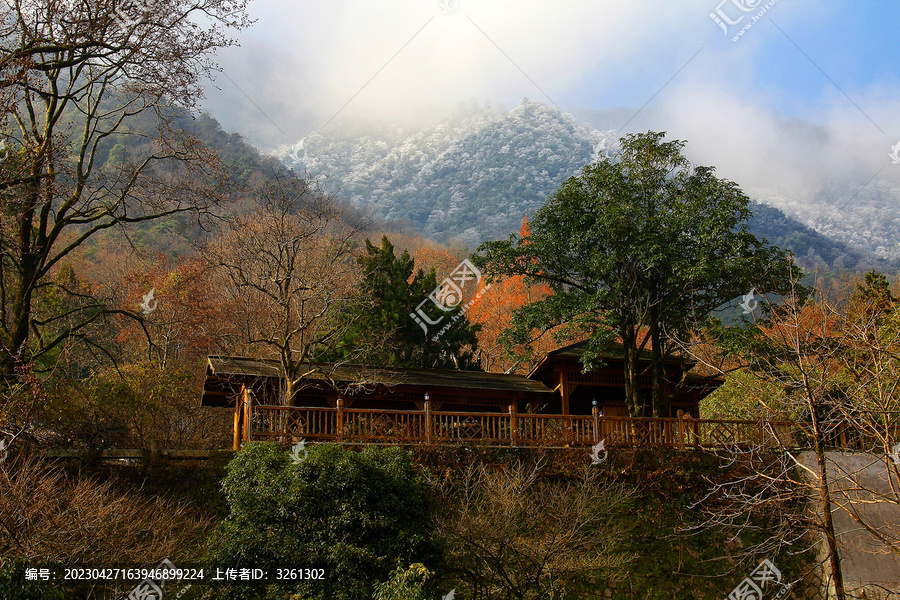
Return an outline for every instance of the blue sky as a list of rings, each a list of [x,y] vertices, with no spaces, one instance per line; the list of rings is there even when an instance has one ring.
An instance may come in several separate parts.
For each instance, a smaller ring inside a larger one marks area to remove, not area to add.
[[[488,101],[511,108],[523,97],[554,103],[566,110],[577,107],[599,110],[624,107],[627,114],[637,114],[624,131],[657,129],[687,140],[696,160],[717,164],[725,175],[747,185],[799,190],[835,173],[862,180],[891,162],[887,154],[900,137],[900,45],[900,2],[889,0],[572,0],[557,3],[546,0],[254,0],[249,8],[257,24],[239,35],[242,47],[226,50],[218,59],[225,73],[207,91],[206,107],[229,130],[239,131],[264,150],[289,145],[336,118],[357,117],[386,119],[438,115],[465,100]],[[726,35],[709,15],[717,11],[736,23]],[[756,14],[759,19],[734,42],[731,37]],[[881,177],[897,175],[887,169]]]

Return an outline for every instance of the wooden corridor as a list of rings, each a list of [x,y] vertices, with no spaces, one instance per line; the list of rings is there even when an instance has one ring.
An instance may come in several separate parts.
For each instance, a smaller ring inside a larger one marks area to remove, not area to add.
[[[511,405],[509,411],[501,413],[432,411],[427,401],[423,410],[347,409],[339,399],[335,408],[253,405],[246,401],[235,408],[234,449],[239,449],[242,441],[265,441],[294,442],[301,440],[359,443],[437,444],[477,444],[516,447],[588,447],[604,440],[606,446],[694,448],[726,448],[739,446],[795,447],[794,427],[788,423],[730,420],[692,419],[679,412],[678,418],[601,417],[597,409],[590,415],[519,414]]]

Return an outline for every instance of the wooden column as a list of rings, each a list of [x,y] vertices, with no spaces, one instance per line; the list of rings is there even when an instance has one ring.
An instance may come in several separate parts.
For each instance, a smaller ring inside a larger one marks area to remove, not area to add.
[[[424,401],[424,410],[425,414],[424,418],[425,422],[425,436],[427,444],[431,444],[432,440],[432,429],[431,406],[430,401]]]
[[[234,420],[233,429],[233,451],[238,452],[241,446],[242,432],[242,427],[241,418],[243,411],[243,404],[244,386],[242,386],[241,393],[238,398],[235,399],[235,403],[233,419]]]
[[[245,441],[251,441],[251,431],[250,427],[251,415],[251,396],[248,388],[244,387],[242,397],[243,395],[244,416],[243,439]]]
[[[518,446],[518,425],[517,410],[515,404],[509,405],[510,425],[510,439],[513,446]]]
[[[561,402],[561,410],[562,414],[567,415],[569,414],[569,395],[570,391],[566,368],[560,371],[560,388],[562,401]]]
[[[680,408],[677,412],[678,424],[678,444],[680,452],[685,450],[685,445],[684,440],[685,436],[684,425],[684,412]]]
[[[338,441],[339,442],[343,441],[344,419],[344,400],[339,396],[336,402],[336,421],[335,425],[336,429],[335,433]]]

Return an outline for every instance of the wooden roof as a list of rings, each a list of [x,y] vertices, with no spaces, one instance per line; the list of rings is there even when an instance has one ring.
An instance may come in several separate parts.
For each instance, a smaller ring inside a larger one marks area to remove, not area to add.
[[[675,366],[686,371],[684,379],[681,383],[682,387],[696,388],[706,390],[708,393],[724,383],[724,379],[715,375],[691,371],[696,365],[696,361],[680,356],[668,356],[663,362],[670,366]],[[578,362],[585,354],[588,340],[583,340],[548,352],[540,362],[533,368],[527,377],[537,379],[560,358],[565,361]],[[623,357],[622,344],[612,344],[597,356],[602,360],[621,361]],[[651,361],[651,353],[647,350],[641,350],[638,355],[638,361]]]
[[[527,377],[533,377],[546,368],[553,358],[581,359],[587,351],[588,339],[567,345],[547,353],[541,361],[533,368]],[[623,360],[622,344],[612,344],[596,355],[602,360]],[[670,356],[665,359],[664,363],[671,365],[683,365],[686,370],[690,370],[697,362],[693,360],[677,356]],[[651,351],[642,349],[638,354],[638,361],[651,361]]]
[[[387,368],[342,364],[338,365],[324,363],[313,365],[303,365],[313,371],[306,379],[342,385],[375,384],[389,387],[402,386],[413,386],[419,388],[449,388],[532,394],[550,395],[554,393],[541,382],[519,375],[470,371],[394,368]],[[232,404],[241,384],[260,379],[280,378],[279,362],[275,360],[220,356],[208,356],[207,373],[201,406],[228,406]]]

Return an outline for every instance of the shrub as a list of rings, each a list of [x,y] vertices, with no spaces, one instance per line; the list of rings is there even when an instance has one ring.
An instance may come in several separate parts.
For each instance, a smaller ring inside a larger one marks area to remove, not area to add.
[[[598,470],[583,467],[578,474],[552,476],[542,463],[517,463],[496,468],[483,464],[471,465],[461,479],[443,481],[443,495],[446,505],[440,513],[438,530],[446,542],[449,566],[444,585],[460,591],[460,597],[474,599],[501,598],[543,598],[554,599],[580,597],[576,591],[595,588],[598,581],[610,582],[623,577],[635,557],[623,548],[634,526],[621,517],[630,511],[634,493],[626,487],[606,483]]]
[[[215,449],[222,446],[221,415],[195,405],[198,391],[197,370],[180,367],[162,369],[147,362],[114,370],[99,370],[83,381],[71,380],[59,385],[46,404],[35,415],[41,422],[42,442],[67,447],[79,447],[97,451],[110,448],[167,449]]]
[[[375,582],[388,580],[395,564],[432,563],[437,553],[432,530],[431,510],[424,481],[417,475],[410,454],[398,448],[368,448],[359,452],[332,445],[314,445],[305,459],[294,464],[287,451],[271,443],[247,443],[229,465],[223,488],[230,514],[214,534],[208,554],[214,564],[236,567],[259,567],[268,570],[270,578],[280,568],[325,569],[325,579],[278,583],[265,590],[236,586],[221,590],[224,598],[284,597],[286,593],[300,593],[304,598],[328,600],[352,600],[372,598]]]

